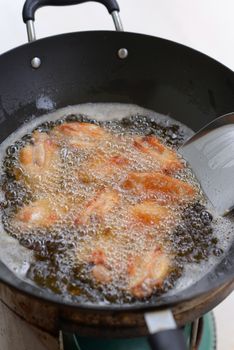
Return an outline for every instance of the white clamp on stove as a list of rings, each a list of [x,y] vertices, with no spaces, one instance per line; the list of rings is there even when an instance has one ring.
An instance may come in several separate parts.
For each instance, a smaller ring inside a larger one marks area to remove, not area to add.
[[[120,10],[118,3],[114,0],[38,0],[26,0],[23,10],[23,20],[26,25],[27,30],[28,42],[31,43],[36,41],[36,35],[34,23],[35,19],[35,12],[40,8],[46,6],[60,6],[80,4],[88,1],[92,1],[97,2],[103,4],[111,15],[113,20],[116,31],[121,32],[123,31],[123,27],[121,19],[119,14]],[[33,57],[31,61],[31,65],[34,69],[38,69],[41,65],[41,59],[38,57]],[[125,48],[120,48],[117,53],[117,54],[120,59],[125,59],[128,55],[128,50]]]

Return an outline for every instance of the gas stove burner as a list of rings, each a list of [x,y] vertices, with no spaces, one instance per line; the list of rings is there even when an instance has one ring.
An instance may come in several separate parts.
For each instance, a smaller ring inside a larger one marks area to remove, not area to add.
[[[146,337],[118,339],[104,339],[94,338],[80,337],[76,334],[63,333],[63,348],[60,350],[151,350]],[[212,312],[205,315],[201,318],[196,320],[192,323],[188,324],[184,327],[184,334],[187,341],[188,349],[193,350],[216,350],[216,330],[214,316]]]

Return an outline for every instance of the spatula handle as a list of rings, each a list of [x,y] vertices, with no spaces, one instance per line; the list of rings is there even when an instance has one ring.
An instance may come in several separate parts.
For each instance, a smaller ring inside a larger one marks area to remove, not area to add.
[[[171,330],[166,330],[153,334],[149,335],[148,340],[150,344],[152,350],[186,350],[188,349],[186,345],[184,335],[182,330],[180,329],[173,329]]]

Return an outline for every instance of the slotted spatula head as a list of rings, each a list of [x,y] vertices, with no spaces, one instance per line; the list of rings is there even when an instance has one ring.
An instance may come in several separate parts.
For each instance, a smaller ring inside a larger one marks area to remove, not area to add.
[[[230,113],[222,116],[216,119],[204,127],[188,140],[184,144],[178,151],[191,167],[204,192],[214,207],[218,215],[224,215],[234,208],[234,113]]]

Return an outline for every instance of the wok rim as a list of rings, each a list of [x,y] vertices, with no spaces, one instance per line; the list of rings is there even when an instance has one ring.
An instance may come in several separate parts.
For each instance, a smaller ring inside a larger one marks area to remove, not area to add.
[[[111,312],[120,313],[126,312],[131,313],[141,312],[142,313],[153,310],[172,309],[176,306],[192,301],[213,292],[222,286],[232,284],[234,281],[234,276],[228,277],[226,276],[205,290],[189,294],[184,297],[179,297],[182,293],[187,291],[198,285],[211,271],[202,277],[202,279],[189,286],[177,294],[170,296],[167,295],[160,297],[158,301],[154,302],[147,301],[138,303],[138,302],[130,304],[125,303],[121,304],[108,304],[81,302],[74,302],[67,300],[61,296],[60,296],[45,288],[41,288],[35,285],[26,282],[17,277],[5,264],[0,261],[0,283],[2,283],[21,294],[40,301],[40,300],[48,304],[52,304],[58,307],[73,309],[83,311],[100,312],[107,313]],[[13,277],[10,281],[2,276],[1,272],[3,265],[6,270],[11,273]]]

